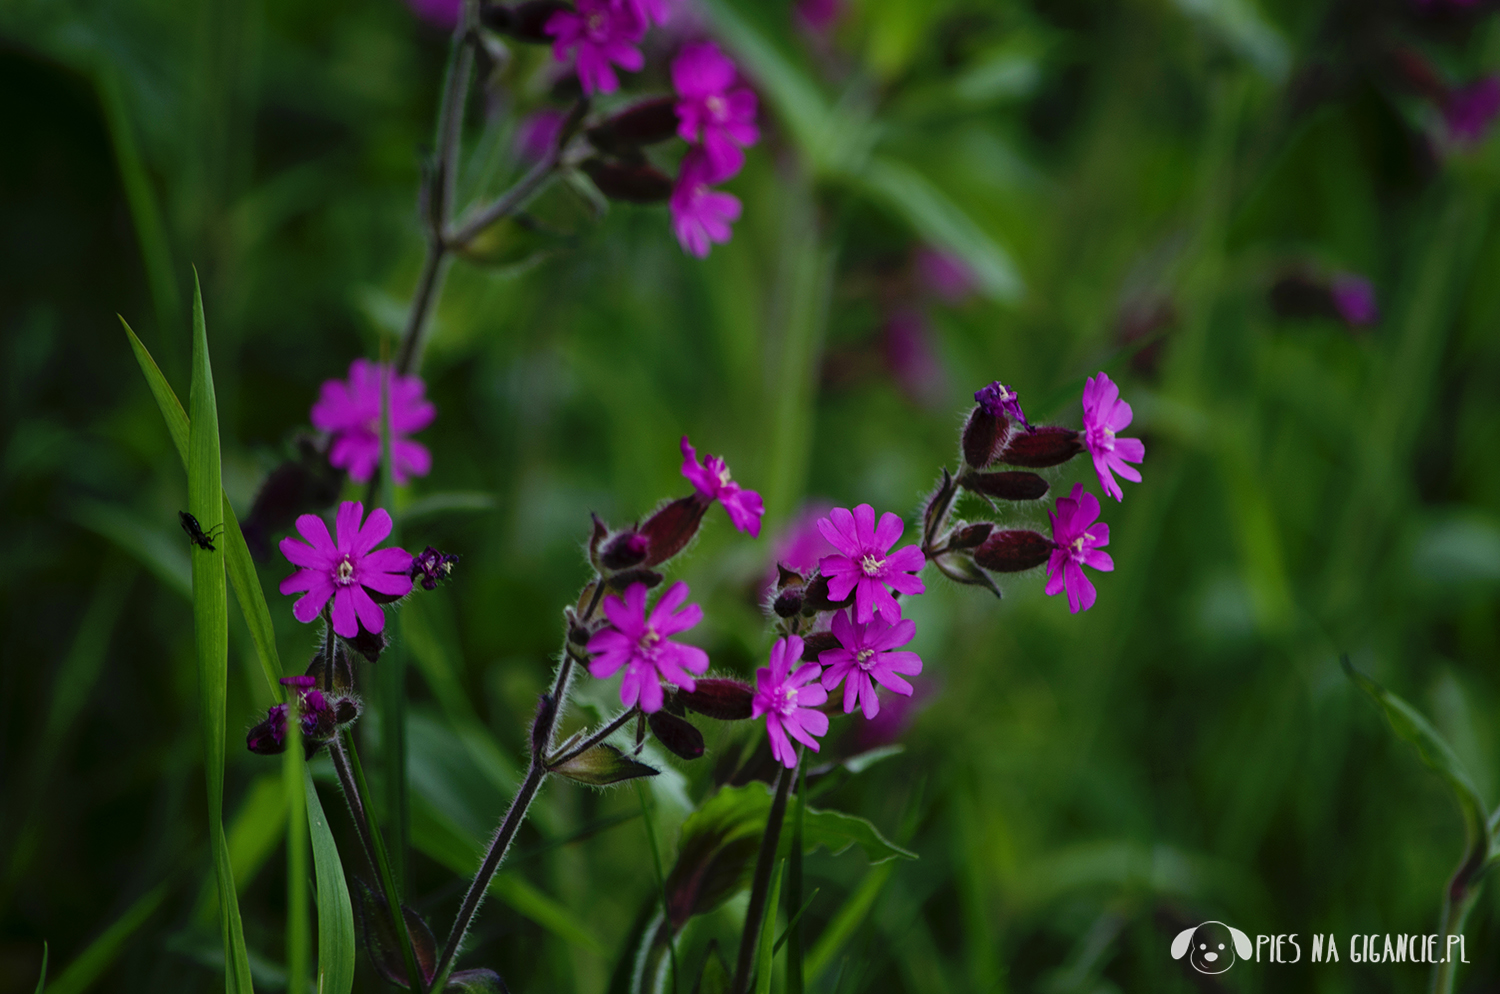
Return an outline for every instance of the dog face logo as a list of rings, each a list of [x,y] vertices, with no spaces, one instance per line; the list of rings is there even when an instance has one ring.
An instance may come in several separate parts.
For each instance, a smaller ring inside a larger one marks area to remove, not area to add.
[[[1182,931],[1173,940],[1170,951],[1173,959],[1178,960],[1188,955],[1194,968],[1201,973],[1210,975],[1224,973],[1236,962],[1236,956],[1247,959],[1253,955],[1253,947],[1246,933],[1217,921],[1210,921]]]

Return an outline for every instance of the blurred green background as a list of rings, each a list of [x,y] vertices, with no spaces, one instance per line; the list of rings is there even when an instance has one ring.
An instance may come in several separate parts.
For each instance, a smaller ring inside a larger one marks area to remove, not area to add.
[[[1310,934],[1431,933],[1464,836],[1453,798],[1338,669],[1340,651],[1428,715],[1494,804],[1500,727],[1500,235],[1495,142],[1454,142],[1435,103],[1393,68],[1392,52],[1415,53],[1452,84],[1500,67],[1500,24],[1490,7],[1392,0],[853,0],[824,33],[775,0],[717,0],[701,14],[761,91],[765,140],[729,187],[746,205],[732,241],[701,262],[681,254],[662,207],[595,206],[572,188],[554,185],[535,205],[542,229],[499,228],[482,258],[454,266],[423,372],[440,416],[424,434],[435,469],[404,492],[403,544],[459,553],[455,579],[400,612],[411,672],[414,832],[428,844],[409,864],[413,902],[442,934],[462,890],[438,842],[483,838],[504,806],[562,630],[560,611],[582,584],[589,511],[620,525],[681,492],[676,439],[686,433],[768,499],[767,535],[738,537],[716,509],[680,571],[709,616],[693,634],[722,672],[750,673],[770,644],[756,600],[779,531],[809,499],[898,511],[909,520],[946,463],[971,392],[995,378],[1017,386],[1034,419],[1077,426],[1083,377],[1107,369],[1135,408],[1146,479],[1104,509],[1117,568],[1081,617],[1029,575],[1007,578],[1004,601],[938,579],[910,606],[932,691],[898,755],[833,785],[816,803],[864,815],[922,858],[888,867],[871,912],[814,990],[903,992],[1420,991],[1428,978],[1418,965],[1307,965]],[[398,334],[423,251],[414,198],[448,41],[398,2],[4,0],[0,5],[0,282],[4,656],[0,677],[0,990],[31,991],[45,939],[55,978],[86,949],[107,951],[93,990],[208,991],[222,984],[205,827],[181,467],[114,315],[130,320],[186,399],[191,264],[201,273],[218,386],[226,487],[242,519],[325,381]],[[636,793],[552,782],[521,838],[507,899],[486,905],[464,963],[498,968],[514,991],[604,991],[655,883]],[[258,988],[283,985],[279,762],[247,754],[237,736],[270,701],[238,615],[231,633],[227,815]],[[520,48],[471,103],[463,194],[499,190],[523,168],[511,150],[516,116],[549,104],[545,50]],[[1302,937],[1302,965],[1243,964],[1212,983],[1169,959],[1171,936],[1202,919]],[[1272,287],[1344,271],[1372,280],[1382,317],[1367,328],[1272,302]],[[734,732],[706,722],[711,757],[652,781],[654,827],[668,847]],[[809,859],[812,939],[871,871],[857,851]],[[1461,991],[1500,986],[1499,907],[1492,887],[1471,917]],[[927,243],[956,251],[978,276],[978,290],[951,303],[922,288],[915,262]],[[287,668],[310,656],[315,635],[273,591],[286,566],[262,566]],[[660,59],[629,83],[636,94],[666,90]],[[1082,459],[1052,476],[1054,495],[1093,475]],[[347,814],[326,780],[323,803],[347,844]],[[356,991],[383,989],[362,956]],[[1044,529],[1040,507],[1011,518]]]

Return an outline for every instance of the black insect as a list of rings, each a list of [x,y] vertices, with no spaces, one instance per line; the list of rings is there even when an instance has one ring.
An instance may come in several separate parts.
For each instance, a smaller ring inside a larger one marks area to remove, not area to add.
[[[224,526],[222,523],[206,534],[195,517],[188,512],[180,511],[179,516],[181,525],[193,544],[208,551],[217,551],[212,541],[222,535]]]

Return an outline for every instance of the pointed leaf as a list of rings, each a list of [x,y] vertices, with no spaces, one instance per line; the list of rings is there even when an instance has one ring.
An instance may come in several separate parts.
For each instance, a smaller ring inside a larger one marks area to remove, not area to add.
[[[693,989],[693,994],[729,994],[732,978],[727,965],[719,949],[717,940],[711,940],[702,969]]]
[[[775,950],[774,938],[775,934],[776,910],[780,902],[780,895],[783,877],[784,864],[779,863],[774,873],[764,916],[758,936],[756,962],[756,994],[771,994],[774,975],[772,967]]]
[[[304,776],[309,831],[312,845],[317,891],[318,937],[318,994],[350,994],[354,978],[356,943],[351,899],[337,847],[310,774],[305,771]]]
[[[35,994],[44,994],[47,972],[49,952],[48,944],[44,941],[44,948],[39,977],[35,989]]]
[[[47,990],[47,994],[80,994],[91,987],[110,966],[131,938],[163,901],[168,892],[168,884],[162,883],[139,898],[80,953]]]
[[[556,767],[552,767],[552,772],[580,783],[597,786],[608,785],[641,777],[656,776],[660,771],[630,757],[611,745],[600,744]]]

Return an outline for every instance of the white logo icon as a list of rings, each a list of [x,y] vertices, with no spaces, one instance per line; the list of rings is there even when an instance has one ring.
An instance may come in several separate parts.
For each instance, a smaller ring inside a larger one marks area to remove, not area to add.
[[[1172,959],[1177,960],[1189,955],[1193,967],[1201,973],[1210,975],[1224,973],[1236,962],[1236,956],[1249,959],[1255,953],[1247,933],[1217,921],[1208,921],[1182,931],[1174,939],[1170,948]]]

